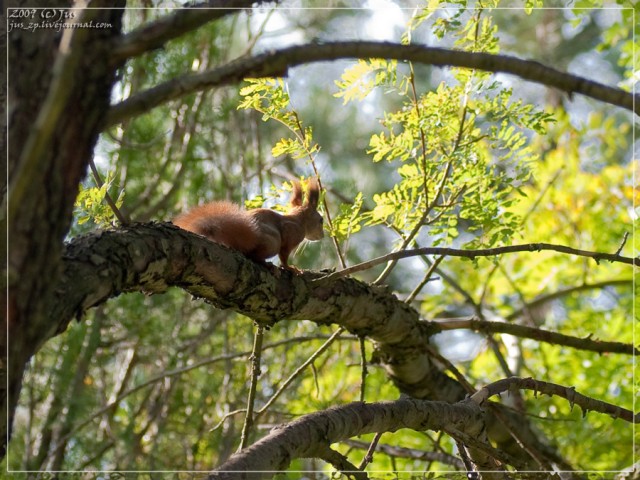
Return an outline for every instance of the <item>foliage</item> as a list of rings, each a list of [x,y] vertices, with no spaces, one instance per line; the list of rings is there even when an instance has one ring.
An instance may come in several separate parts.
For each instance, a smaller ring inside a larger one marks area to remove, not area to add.
[[[637,19],[640,12],[640,5],[636,2],[629,0],[617,0],[616,3],[621,7],[620,12],[620,19],[611,24],[603,33],[602,42],[596,47],[600,51],[609,52],[617,56],[617,64],[625,70],[623,70],[626,80],[620,83],[620,86],[631,91],[634,84],[638,83],[638,72],[640,69],[640,61],[636,54],[634,59],[634,48],[636,52],[640,44],[640,40],[633,34],[634,19]],[[581,0],[575,2],[574,11],[577,15],[583,15],[591,9],[600,7],[600,2],[595,2],[592,0]]]
[[[638,218],[638,196],[633,183],[631,118],[610,108],[565,98],[558,101],[511,78],[461,68],[440,70],[374,57],[315,70],[310,66],[291,71],[288,78],[247,79],[243,85],[185,96],[112,128],[101,137],[98,150],[108,175],[102,188],[87,180],[77,197],[76,232],[113,223],[113,212],[102,202],[107,190],[134,221],[165,220],[195,203],[225,198],[252,208],[284,201],[287,179],[319,174],[323,182],[328,232],[350,265],[398,250],[421,246],[440,246],[470,249],[520,243],[548,242],[603,252],[616,252]],[[254,327],[249,319],[229,311],[217,311],[175,289],[160,296],[122,295],[95,310],[44,346],[29,366],[7,463],[12,469],[107,470],[209,470],[237,450],[246,405]],[[554,252],[532,252],[470,261],[448,257],[422,256],[360,273],[362,280],[384,282],[395,295],[408,301],[426,319],[472,316],[540,328],[575,336],[631,343],[632,269],[617,263],[600,263]],[[434,346],[475,387],[515,374],[572,386],[586,395],[632,409],[634,385],[628,356],[599,354],[506,335],[473,334],[467,330],[435,335]],[[116,95],[129,96],[189,72],[203,72],[255,48],[268,48],[270,18],[290,27],[307,24],[328,35],[361,21],[360,12],[275,9],[216,21],[124,65]],[[470,7],[466,1],[431,1],[415,11],[397,40],[410,44],[424,41],[467,51],[527,55],[539,49],[540,62],[554,53],[528,36],[541,21],[561,31],[581,27],[573,20],[594,14],[594,2],[576,2],[575,18],[550,10],[541,19],[538,1],[529,1],[517,13],[530,29],[508,21],[513,12],[492,8],[498,1]],[[397,398],[399,391],[365,340],[366,377],[363,385],[361,341],[345,332],[305,369],[264,412],[260,412],[249,440],[261,438],[272,426],[320,409],[361,399],[369,401]],[[617,470],[631,465],[632,427],[595,412],[584,413],[564,400],[525,392],[512,400],[572,464],[590,470]],[[297,368],[323,345],[336,328],[303,321],[278,322],[266,335],[255,403],[258,412]],[[602,40],[595,55],[623,79],[637,79],[637,68],[630,54],[633,43],[626,10],[608,27],[597,27]],[[382,436],[381,443],[456,455],[457,445],[446,433],[404,431]],[[453,465],[376,453],[371,471],[454,471]],[[296,265],[307,269],[340,268],[328,241],[306,246],[296,254]],[[129,30],[164,14],[161,10],[129,10]],[[357,465],[367,452],[343,443],[335,447]],[[325,464],[298,459],[292,468],[330,470]],[[567,36],[558,40],[575,57],[585,52]],[[638,255],[638,236],[620,249],[625,256]]]
[[[462,243],[469,247],[492,246],[498,243],[508,243],[519,229],[519,218],[506,210],[518,199],[517,193],[529,177],[529,164],[537,159],[527,144],[526,129],[542,135],[552,115],[512,98],[513,90],[503,87],[488,74],[452,68],[453,81],[443,81],[432,91],[417,96],[413,67],[405,74],[398,73],[397,62],[373,59],[367,61],[360,60],[354,67],[348,69],[337,84],[340,90],[336,95],[347,101],[355,99],[362,100],[377,87],[395,91],[403,101],[396,112],[385,112],[382,122],[385,131],[371,137],[369,152],[374,162],[385,160],[395,165],[400,179],[391,190],[374,195],[375,208],[361,216],[366,225],[384,224],[394,229],[402,239],[404,247],[410,243],[422,227],[426,226],[434,245],[449,244],[459,237],[462,230],[471,235]],[[448,28],[456,30],[456,47],[467,50],[497,53],[497,31],[490,18],[478,13],[465,24],[447,22]],[[443,18],[435,22],[434,33],[442,34]],[[411,25],[415,29],[426,17],[422,13]]]
[[[264,114],[261,120],[266,121],[270,119],[278,121],[288,128],[296,136],[292,139],[282,138],[274,145],[271,152],[274,157],[282,155],[290,155],[294,160],[312,156],[318,150],[318,146],[312,143],[312,127],[303,128],[295,111],[291,110],[289,96],[285,89],[285,85],[282,79],[270,79],[247,79],[249,85],[240,89],[240,95],[244,98],[237,108],[248,109],[253,109]]]
[[[109,191],[114,179],[113,173],[109,172],[105,182],[99,187],[86,187],[80,184],[80,190],[76,202],[76,215],[78,224],[81,225],[91,220],[98,226],[103,227],[111,225],[115,222],[116,217],[112,208],[106,203],[105,198]],[[121,207],[124,201],[124,190],[121,190],[117,198],[114,203],[117,208]]]

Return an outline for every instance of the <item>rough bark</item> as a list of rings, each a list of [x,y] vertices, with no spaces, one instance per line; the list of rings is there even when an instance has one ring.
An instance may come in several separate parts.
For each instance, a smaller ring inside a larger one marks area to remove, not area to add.
[[[4,445],[20,390],[25,364],[51,334],[50,307],[55,298],[55,288],[62,270],[62,241],[70,226],[73,205],[79,182],[83,178],[108,106],[116,68],[102,61],[108,54],[113,39],[119,34],[122,9],[90,10],[87,17],[76,11],[76,19],[107,23],[109,27],[66,30],[44,29],[35,32],[15,28],[9,35],[9,140],[9,192],[4,202],[9,208],[10,255],[8,269],[8,328],[10,341],[8,347],[8,392],[2,392],[3,411],[9,411],[9,425],[3,422],[0,432]],[[41,6],[41,2],[21,2],[20,7]],[[71,2],[57,1],[52,7],[70,7]],[[95,2],[94,6],[114,6],[113,2]],[[2,343],[3,353],[7,352],[6,337]],[[123,0],[115,5],[124,6]]]
[[[16,29],[9,36],[9,123],[8,179],[9,191],[3,198],[9,217],[1,220],[2,228],[10,231],[11,256],[7,267],[8,287],[5,298],[9,338],[1,337],[0,346],[7,362],[0,366],[0,373],[8,378],[0,383],[3,410],[10,413],[0,426],[3,443],[0,456],[4,456],[5,443],[17,402],[26,363],[48,339],[65,330],[72,317],[80,317],[84,311],[126,291],[162,292],[170,286],[180,287],[220,308],[231,308],[265,324],[288,319],[307,318],[320,324],[339,323],[358,335],[371,337],[377,344],[377,356],[403,391],[417,398],[433,398],[453,402],[463,399],[465,389],[435,366],[425,347],[433,331],[429,325],[420,321],[416,312],[387,292],[348,278],[313,284],[314,274],[298,276],[260,266],[229,250],[166,225],[140,225],[112,232],[100,232],[62,245],[72,220],[72,209],[79,182],[83,178],[99,133],[104,127],[112,87],[119,64],[128,55],[161,45],[170,35],[150,43],[135,43],[136,36],[120,37],[122,9],[78,11],[78,19],[107,23],[105,28],[67,30],[44,29],[34,32]],[[96,1],[89,6],[124,6],[124,0],[117,3]],[[515,445],[504,430],[497,441]],[[9,6],[40,7],[38,0]],[[71,1],[56,1],[47,6],[70,7]],[[148,41],[152,35],[142,32],[138,42]],[[537,448],[544,448],[534,439],[526,438]]]
[[[286,469],[292,460],[299,458],[316,457],[331,444],[359,435],[376,432],[393,432],[403,428],[418,430],[457,430],[481,439],[485,436],[482,410],[473,402],[462,402],[453,404],[404,398],[391,402],[355,403],[307,415],[295,421],[273,429],[270,434],[246,449],[234,455],[209,476],[210,480],[271,478],[275,473]],[[500,478],[489,475],[485,478]]]
[[[56,323],[49,326],[49,331],[62,332],[73,317],[125,291],[143,291],[147,293],[162,293],[170,286],[177,286],[220,308],[230,308],[268,326],[280,320],[307,319],[320,324],[340,324],[356,335],[369,337],[377,343],[377,356],[388,367],[391,374],[407,393],[420,398],[432,396],[436,388],[441,399],[454,402],[463,397],[465,392],[459,384],[450,378],[434,371],[433,364],[425,346],[436,329],[420,319],[416,311],[383,288],[374,287],[351,278],[343,278],[327,283],[313,283],[322,274],[311,272],[299,275],[262,266],[231,250],[168,224],[138,224],[116,230],[99,232],[78,238],[68,245],[65,254],[65,274],[58,290],[61,299],[52,310]]]
[[[51,313],[53,304],[58,301],[64,239],[71,225],[73,204],[99,134],[104,128],[116,72],[129,55],[136,55],[161,46],[167,41],[212,20],[237,11],[236,7],[249,7],[253,2],[246,0],[219,2],[212,0],[200,6],[224,4],[228,8],[210,11],[184,10],[122,37],[121,22],[125,1],[92,0],[86,10],[74,10],[73,17],[62,17],[59,10],[54,17],[66,24],[93,21],[96,28],[59,28],[43,26],[35,30],[13,28],[5,38],[8,43],[8,83],[7,104],[10,129],[6,135],[8,150],[8,177],[0,182],[4,215],[0,214],[0,230],[11,233],[8,246],[2,239],[2,260],[10,250],[9,265],[3,266],[8,282],[2,298],[7,326],[0,335],[3,362],[0,366],[0,398],[3,412],[10,412],[0,420],[0,458],[4,457],[26,363],[45,341],[55,335],[60,324]],[[21,18],[24,24],[41,22],[43,3],[38,0],[10,1],[6,7],[23,9],[29,15]],[[45,5],[49,9],[68,9],[75,3],[70,0],[51,0]],[[1,128],[6,131],[4,111]]]
[[[321,324],[339,324],[358,336],[366,336],[375,343],[375,355],[402,392],[415,398],[445,401],[452,403],[462,400],[467,393],[463,386],[443,372],[433,360],[427,348],[430,337],[440,329],[420,319],[416,311],[383,288],[375,287],[351,278],[336,278],[330,281],[317,281],[324,273],[309,272],[299,275],[255,263],[240,254],[169,224],[138,224],[117,230],[98,232],[74,239],[67,247],[65,254],[65,272],[57,292],[62,300],[52,310],[53,325],[49,326],[50,331],[63,331],[73,317],[81,318],[82,312],[126,291],[142,291],[148,294],[162,293],[172,286],[181,288],[219,308],[237,311],[268,327],[278,321],[305,319]],[[547,470],[552,462],[568,468],[556,454],[535,436],[523,416],[497,406],[486,418],[490,436],[499,448],[518,459],[518,467]],[[513,434],[548,464],[535,463],[513,438]]]

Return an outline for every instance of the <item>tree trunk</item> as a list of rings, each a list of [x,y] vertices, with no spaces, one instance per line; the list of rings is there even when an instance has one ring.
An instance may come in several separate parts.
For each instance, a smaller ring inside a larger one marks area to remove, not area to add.
[[[71,225],[73,206],[79,183],[84,176],[107,111],[118,65],[111,65],[106,61],[113,41],[120,33],[123,10],[119,9],[70,10],[72,17],[60,21],[68,25],[74,22],[93,22],[79,28],[41,28],[34,31],[9,26],[9,79],[8,102],[10,131],[8,136],[9,160],[9,194],[4,196],[5,208],[8,202],[8,216],[3,226],[10,231],[7,306],[8,338],[2,338],[2,348],[8,362],[1,367],[8,378],[8,391],[1,391],[4,412],[8,406],[9,418],[3,417],[1,432],[3,457],[6,449],[7,431],[11,426],[25,367],[30,358],[54,332],[48,331],[50,306],[56,295],[54,289],[61,272],[63,240]],[[21,23],[42,22],[43,10],[27,10],[42,5],[39,1],[10,3],[29,16]],[[91,1],[90,7],[124,7],[124,0],[115,2]],[[72,1],[56,1],[55,8],[69,8]],[[50,14],[58,18],[56,12],[51,9]]]

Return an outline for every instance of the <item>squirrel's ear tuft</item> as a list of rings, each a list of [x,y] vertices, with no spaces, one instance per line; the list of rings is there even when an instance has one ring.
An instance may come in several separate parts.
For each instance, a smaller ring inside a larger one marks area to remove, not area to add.
[[[312,177],[308,179],[307,187],[308,185],[307,201],[307,205],[313,209],[317,209],[320,194],[319,189],[319,184],[316,178]]]
[[[296,207],[301,207],[303,202],[303,193],[301,185],[299,181],[293,179],[292,184],[292,191],[290,201],[291,206]]]

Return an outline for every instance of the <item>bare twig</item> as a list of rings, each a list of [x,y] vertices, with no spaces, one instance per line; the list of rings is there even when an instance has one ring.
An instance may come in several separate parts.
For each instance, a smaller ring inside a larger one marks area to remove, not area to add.
[[[296,111],[292,110],[298,130],[290,129],[298,138],[301,144],[305,149],[319,186],[321,192],[325,191],[316,161],[311,152],[306,147],[306,137],[304,128]],[[345,256],[336,237],[332,236],[331,238],[342,268],[346,267],[346,263]],[[330,230],[333,230],[333,224],[326,194],[322,196],[322,202],[324,209],[324,214],[327,220],[327,224]],[[287,125],[288,128],[291,128]]]
[[[377,432],[374,437],[370,444],[368,449],[358,468],[362,470],[370,463],[373,461],[373,455],[380,440],[384,432]]]
[[[453,363],[439,353],[436,349],[429,345],[426,345],[425,348],[428,354],[443,364],[446,369],[450,371],[467,392],[469,395],[474,394],[476,390],[461,372],[457,369]]]
[[[495,448],[488,442],[486,443],[476,437],[453,427],[448,427],[441,430],[454,439],[454,441],[463,443],[466,448],[471,448],[483,453],[485,457],[484,461],[488,461],[495,464],[491,466],[492,469],[504,469],[499,465],[515,465],[522,464],[514,456],[502,450]],[[477,453],[474,457],[478,457]]]
[[[327,445],[317,448],[317,455],[323,460],[330,464],[348,478],[353,478],[357,480],[368,480],[369,478],[366,472],[363,471],[351,463],[344,455],[337,451],[332,449]]]
[[[153,22],[148,23],[123,36],[113,49],[110,60],[111,64],[118,64],[127,59],[135,57],[152,50],[160,48],[167,42],[212,21],[236,12],[240,9],[249,8],[255,3],[261,3],[261,1],[251,0],[208,0],[184,9],[180,9]]]
[[[262,345],[264,337],[264,326],[258,326],[254,338],[254,344],[251,359],[251,380],[247,403],[247,409],[244,423],[241,435],[241,442],[238,451],[244,449],[248,444],[250,432],[254,422],[253,416],[255,400],[257,389],[258,378],[261,372],[261,365]]]
[[[381,452],[388,456],[401,458],[405,458],[417,460],[436,461],[441,463],[450,465],[457,469],[461,469],[465,467],[459,458],[443,452],[433,451],[427,451],[423,450],[378,443],[375,447],[376,451]],[[372,444],[351,439],[341,442],[351,447],[365,450],[369,450]]]
[[[528,219],[535,211],[542,201],[546,194],[557,180],[559,178],[565,167],[561,165],[545,185],[539,193],[537,197],[520,221],[521,225],[525,225]],[[490,272],[486,275],[483,288],[482,293],[478,302],[478,305],[482,306],[489,290],[490,283],[493,276],[499,269],[501,260],[498,260]]]
[[[428,282],[432,280],[432,276],[434,272],[438,266],[445,257],[443,256],[438,256],[430,266],[428,270],[424,276],[422,280],[414,289],[409,296],[405,299],[405,303],[411,303]]]
[[[344,332],[345,328],[339,327],[324,344],[320,347],[301,365],[283,382],[278,389],[260,410],[257,411],[256,415],[256,419],[268,410],[268,409],[292,382],[296,378],[297,378],[304,369],[311,364]]]
[[[245,408],[241,408],[243,409],[239,409],[228,412],[222,417],[218,423],[211,428],[210,427],[209,432],[212,432],[220,428],[228,418],[230,418],[236,415],[241,413],[245,413],[246,414],[247,409]]]
[[[480,478],[479,474],[476,467],[473,462],[470,458],[466,446],[460,441],[456,439],[456,446],[460,457],[467,471],[466,479],[473,480],[479,480]]]
[[[360,401],[364,402],[366,394],[366,381],[368,370],[367,371],[366,348],[366,344],[364,336],[360,336],[359,341],[361,360],[361,374],[360,397]]]
[[[469,258],[496,256],[508,253],[526,252],[553,251],[579,256],[591,258],[598,262],[602,260],[640,266],[640,258],[631,258],[614,254],[577,249],[563,245],[544,243],[530,243],[532,244],[515,245],[473,250],[467,250],[444,247],[427,247],[395,252],[352,266],[325,276],[314,282],[320,283],[349,275],[356,272],[366,270],[375,266],[392,260],[424,255],[442,255]]]
[[[553,300],[570,295],[576,292],[599,289],[611,286],[632,286],[632,278],[626,279],[617,279],[605,280],[600,282],[586,283],[570,287],[559,289],[551,293],[545,295],[541,295],[536,297],[521,308],[515,310],[504,318],[509,321],[517,318],[523,314],[526,310],[530,310]]]
[[[616,255],[620,254],[626,243],[629,236],[629,232],[625,232],[622,240],[621,243],[615,253]]]
[[[404,238],[401,247],[395,252],[408,251],[406,249],[418,233],[426,221],[427,223],[428,216],[436,204],[437,200],[443,193],[446,182],[451,170],[453,160],[449,159],[444,170],[436,192],[433,201],[424,211],[420,220],[416,224],[412,231]],[[374,282],[374,284],[381,284],[386,279],[388,275],[395,266],[397,262],[397,259],[393,259],[385,269]],[[427,195],[426,190],[424,195]]]
[[[105,200],[115,215],[122,225],[127,225],[130,223],[128,218],[124,216],[116,204],[107,190],[105,190]],[[95,165],[93,158],[89,159],[89,165],[95,182],[98,188],[102,188],[104,183]]]
[[[568,387],[548,382],[541,381],[530,378],[510,377],[492,383],[484,387],[470,397],[475,402],[480,405],[490,397],[514,388],[521,389],[533,390],[536,396],[538,392],[551,396],[556,395],[566,399],[570,402],[571,408],[575,403],[582,408],[584,415],[590,410],[607,414],[615,418],[620,418],[628,422],[635,423],[640,423],[640,414],[635,414],[631,411],[621,407],[586,396],[576,392],[575,387]]]
[[[640,355],[640,349],[635,348],[633,345],[620,342],[614,342],[594,340],[590,338],[579,338],[559,333],[532,327],[508,323],[482,320],[475,317],[469,318],[457,318],[434,322],[440,329],[445,330],[469,329],[486,333],[504,333],[523,338],[527,338],[553,344],[566,346],[582,350],[592,351],[600,353],[616,353],[632,355]]]

